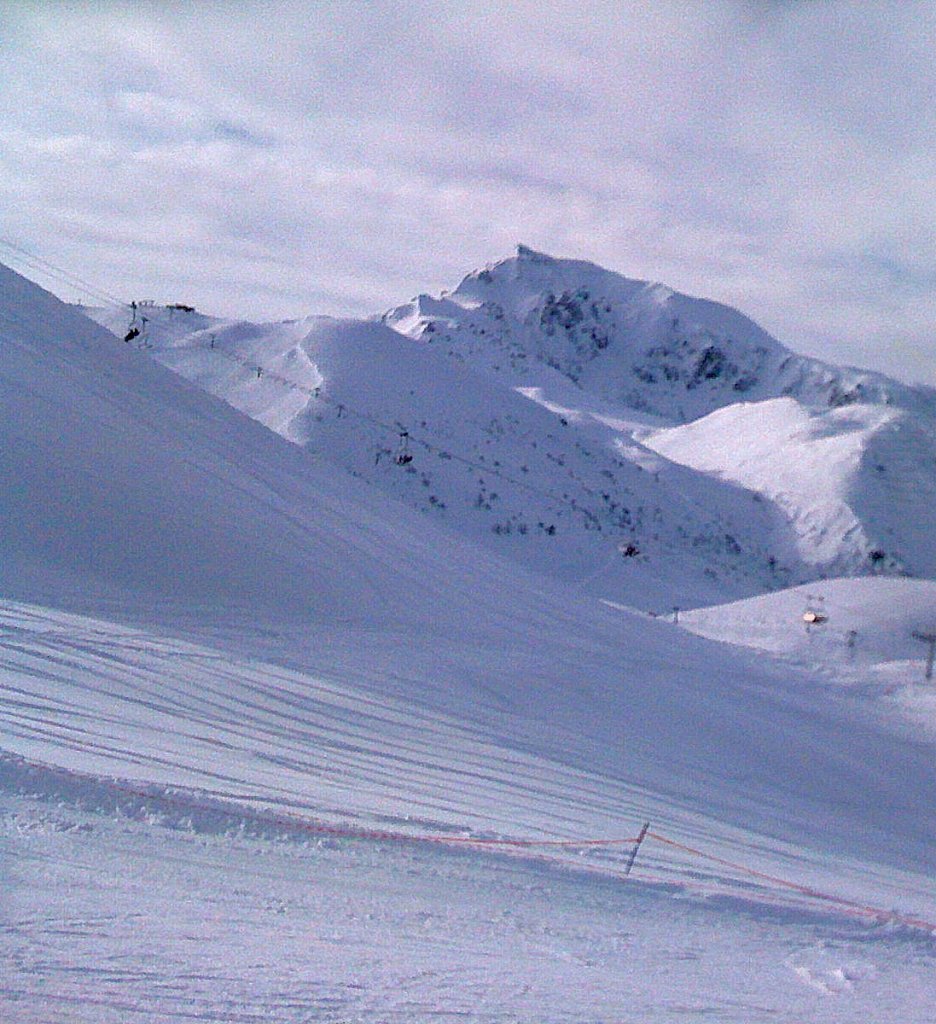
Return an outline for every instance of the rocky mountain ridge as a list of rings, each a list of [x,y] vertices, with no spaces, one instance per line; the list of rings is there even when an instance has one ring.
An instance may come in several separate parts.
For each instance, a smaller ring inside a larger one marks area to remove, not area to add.
[[[661,284],[629,279],[585,261],[556,259],[520,245],[516,255],[468,275],[455,290],[436,299],[424,294],[384,314],[383,322],[408,335],[447,349],[454,356],[479,361],[502,373],[528,374],[531,362],[540,362],[582,389],[639,411],[687,422],[733,402],[790,396],[808,405],[834,408],[856,403],[879,403],[936,413],[936,390],[908,386],[874,372],[837,366],[794,354],[743,314],[721,304],[680,294]]]

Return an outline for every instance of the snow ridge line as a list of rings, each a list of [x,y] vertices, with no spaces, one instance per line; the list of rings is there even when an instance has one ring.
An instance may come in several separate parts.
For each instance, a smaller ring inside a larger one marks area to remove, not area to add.
[[[118,794],[187,811],[200,810],[234,820],[247,821],[317,836],[390,842],[440,845],[452,848],[500,849],[504,851],[543,848],[595,848],[637,844],[639,837],[569,840],[548,840],[439,835],[375,829],[345,825],[335,825],[289,813],[254,810],[219,800],[210,795],[162,788],[158,791],[128,784],[116,778],[106,778],[54,766],[0,750],[0,765],[14,763],[28,774],[42,773],[63,780],[79,780],[107,793]],[[923,918],[873,906],[825,892],[816,888],[766,873],[693,847],[648,829],[644,837],[668,847],[786,889],[824,904],[842,915],[873,920],[882,924],[898,924],[936,937],[936,923]],[[534,855],[537,860],[625,880],[633,876],[607,865],[590,864],[544,854]],[[706,888],[682,880],[646,878],[646,882],[670,885],[707,894]],[[756,902],[778,905],[767,895],[745,891],[744,898]],[[731,879],[721,879],[723,885],[730,890]],[[19,791],[28,793],[28,787],[20,784]]]

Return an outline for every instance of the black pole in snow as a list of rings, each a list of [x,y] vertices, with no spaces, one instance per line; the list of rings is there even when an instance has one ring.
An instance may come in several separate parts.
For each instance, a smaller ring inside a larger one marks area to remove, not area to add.
[[[624,872],[625,878],[629,875],[636,859],[640,847],[650,827],[650,822],[645,822],[640,832],[630,856]]]

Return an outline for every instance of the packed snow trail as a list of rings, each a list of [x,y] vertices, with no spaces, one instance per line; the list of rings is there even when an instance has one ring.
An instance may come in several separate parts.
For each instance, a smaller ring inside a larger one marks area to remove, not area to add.
[[[244,808],[272,808],[358,829],[391,828],[401,832],[593,840],[630,834],[644,817],[653,820],[654,830],[719,856],[844,898],[924,916],[936,910],[927,882],[913,872],[930,851],[907,846],[916,822],[911,801],[903,819],[897,795],[888,799],[887,816],[875,837],[868,808],[858,808],[865,846],[855,852],[848,808],[811,822],[802,796],[770,772],[758,787],[753,768],[746,771],[746,791],[739,793],[736,775],[752,754],[723,749],[721,774],[711,766],[709,747],[698,737],[699,717],[673,718],[686,693],[662,716],[674,739],[663,742],[660,727],[620,749],[598,721],[604,702],[590,705],[581,693],[556,722],[557,696],[543,711],[518,705],[509,693],[460,686],[429,699],[412,664],[428,654],[407,646],[405,665],[393,669],[383,640],[374,633],[356,661],[340,649],[340,670],[316,674],[135,628],[18,605],[0,609],[0,747],[33,760],[131,783],[181,787]],[[674,881],[707,877],[716,889],[728,880],[748,887],[745,872],[723,871],[662,849],[648,849],[641,864]],[[892,738],[865,733],[866,750],[880,750],[863,786],[888,784],[875,776],[877,764],[894,757]],[[757,806],[758,789],[775,797],[785,789],[795,811],[777,808],[766,815]],[[620,854],[599,848],[577,852],[601,866]],[[497,649],[474,652],[476,667],[501,660]],[[876,868],[855,853],[874,851],[889,865]],[[375,654],[381,654],[379,677],[365,675]],[[738,712],[727,705],[711,712],[715,721]],[[769,739],[761,723],[758,749],[766,757]],[[846,761],[849,785],[856,786],[857,768]],[[289,637],[280,633],[273,646],[289,651]],[[516,665],[522,652],[514,641],[509,649]],[[859,734],[858,718],[850,723],[849,739]],[[830,849],[837,854],[833,871],[825,862]],[[612,726],[618,735],[629,727],[619,720]],[[472,667],[461,651],[460,672]],[[776,743],[789,743],[782,728]],[[459,677],[449,668],[449,686]],[[560,678],[572,667],[559,665]]]
[[[678,899],[665,887],[626,884],[524,861],[385,844],[212,833],[0,795],[0,954],[7,966],[0,981],[0,1015],[12,1024],[128,1024],[164,1024],[166,1020],[249,1022],[274,1019],[282,1024],[404,1021],[413,1024],[457,1017],[472,1024],[579,1024],[584,1020],[655,1024],[686,1024],[704,1015],[728,1024],[865,1024],[870,1019],[929,1024],[934,1008],[930,978],[936,963],[936,947],[918,934],[860,925],[804,910],[774,910],[741,901]]]

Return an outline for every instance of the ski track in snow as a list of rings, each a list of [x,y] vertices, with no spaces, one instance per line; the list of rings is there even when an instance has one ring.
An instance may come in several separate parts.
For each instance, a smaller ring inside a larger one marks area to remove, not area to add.
[[[677,883],[692,892],[757,898],[772,903],[814,904],[813,898],[750,872],[760,871],[853,900],[875,887],[875,907],[886,910],[912,898],[914,915],[935,910],[922,878],[840,860],[832,873],[823,869],[822,856],[706,818],[658,792],[649,792],[492,739],[490,731],[385,692],[364,690],[193,643],[113,624],[21,605],[0,606],[0,746],[36,762],[60,765],[65,751],[71,770],[57,774],[81,792],[83,776],[117,779],[103,800],[133,803],[137,796],[179,816],[160,786],[184,790],[183,814],[203,813],[202,801],[214,801],[235,814],[284,812],[302,823],[359,830],[388,829],[433,840],[462,836],[584,841],[564,857],[583,866],[619,874],[629,845],[589,846],[586,841],[633,836],[645,816],[659,832],[698,846],[711,857],[741,865],[742,870],[649,840],[641,853],[641,867],[650,878]]]

